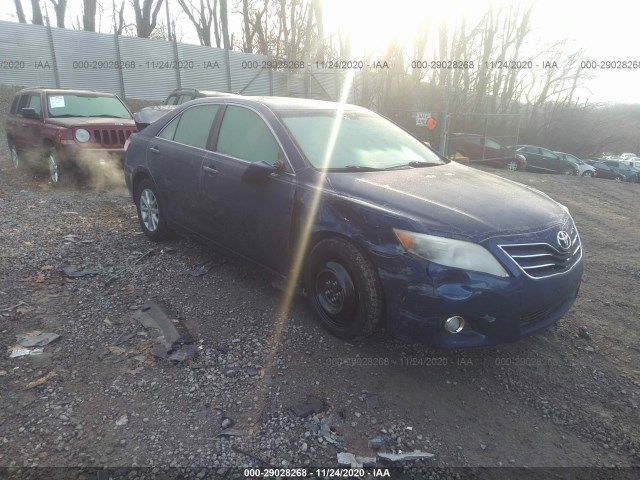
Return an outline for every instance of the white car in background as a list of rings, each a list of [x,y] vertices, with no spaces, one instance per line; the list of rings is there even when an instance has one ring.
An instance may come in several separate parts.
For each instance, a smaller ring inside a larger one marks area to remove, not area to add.
[[[578,158],[571,154],[556,151],[554,153],[564,159],[574,163],[578,166],[578,175],[586,177],[592,177],[596,176],[596,169],[590,165]]]
[[[626,164],[631,167],[640,170],[640,157],[637,157],[633,156],[635,157],[630,157],[624,158],[620,160],[621,162]]]
[[[629,158],[636,157],[637,159],[637,155],[634,153],[623,153],[618,157],[622,160],[625,160]]]

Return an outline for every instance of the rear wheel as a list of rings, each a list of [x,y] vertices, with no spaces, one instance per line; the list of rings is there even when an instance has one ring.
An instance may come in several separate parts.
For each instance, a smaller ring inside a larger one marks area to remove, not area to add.
[[[154,241],[160,241],[169,237],[171,233],[166,223],[163,207],[157,193],[157,188],[154,182],[148,178],[144,178],[138,185],[136,189],[135,200],[140,224],[143,231],[147,237]]]
[[[617,176],[613,179],[616,181],[622,181],[623,179],[623,177],[621,176]]]
[[[330,238],[320,241],[311,251],[306,270],[305,282],[311,305],[323,327],[339,338],[350,340],[367,337],[372,334],[380,322],[382,315],[383,292],[374,267],[361,251],[353,244],[340,238]]]
[[[591,171],[586,171],[581,175],[584,177],[589,177],[589,178],[594,176],[594,173]]]
[[[516,171],[520,169],[520,166],[517,160],[513,159],[511,160],[509,160],[505,165],[505,169],[512,171]]]

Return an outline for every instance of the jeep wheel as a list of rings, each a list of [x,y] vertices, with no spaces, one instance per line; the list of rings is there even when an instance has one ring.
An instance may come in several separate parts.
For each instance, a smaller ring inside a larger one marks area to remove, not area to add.
[[[60,165],[57,159],[57,154],[55,148],[50,148],[47,154],[47,160],[51,182],[55,185],[58,185],[60,182]]]
[[[12,142],[9,147],[10,149],[10,155],[14,168],[18,169],[21,165],[20,159],[17,148]]]
[[[510,171],[516,171],[520,169],[520,166],[517,160],[513,159],[511,160],[509,160],[505,165],[505,169],[506,169]]]

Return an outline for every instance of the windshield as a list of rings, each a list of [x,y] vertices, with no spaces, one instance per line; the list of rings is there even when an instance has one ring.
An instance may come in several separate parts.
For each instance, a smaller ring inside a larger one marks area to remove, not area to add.
[[[73,117],[97,117],[114,118],[131,119],[131,114],[117,97],[100,96],[88,94],[84,95],[80,94],[47,94],[47,103],[48,115],[50,118]]]
[[[381,170],[393,168],[412,168],[424,166],[445,164],[446,163],[420,141],[389,121],[373,113],[367,112],[344,112],[336,119],[337,111],[325,110],[312,110],[306,111],[296,110],[280,113],[281,119],[299,146],[305,156],[314,168],[349,171],[358,170]],[[328,161],[324,161],[330,147],[329,142],[335,122],[338,121],[338,130],[334,147]]]

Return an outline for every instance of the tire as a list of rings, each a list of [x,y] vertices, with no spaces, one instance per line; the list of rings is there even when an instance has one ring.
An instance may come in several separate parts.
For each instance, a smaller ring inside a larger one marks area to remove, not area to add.
[[[381,322],[383,307],[383,295],[382,288],[374,267],[361,251],[353,244],[340,238],[335,237],[322,240],[311,250],[306,268],[305,283],[311,305],[322,326],[335,336],[347,340],[352,340],[364,338],[372,334]]]
[[[587,177],[590,178],[594,177],[594,173],[591,171],[585,171],[582,175],[583,177]]]
[[[506,163],[504,168],[507,170],[512,171],[518,171],[520,168],[520,166],[517,160],[513,159],[511,159]]]
[[[47,166],[49,172],[49,176],[51,181],[54,186],[60,185],[61,169],[60,165],[55,148],[50,148],[47,152],[46,156]]]
[[[621,176],[617,176],[613,179],[616,181],[620,181],[619,182],[623,181],[623,177]]]
[[[21,161],[17,148],[13,142],[12,141],[9,145],[10,154],[10,158],[13,165],[15,169],[19,169],[21,166]]]
[[[145,177],[137,186],[134,197],[138,214],[139,222],[144,234],[153,241],[161,241],[171,237],[171,232],[167,225],[164,215],[164,208],[159,198],[156,185],[151,179]]]

